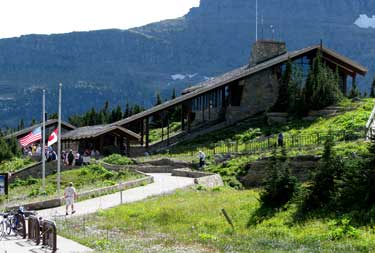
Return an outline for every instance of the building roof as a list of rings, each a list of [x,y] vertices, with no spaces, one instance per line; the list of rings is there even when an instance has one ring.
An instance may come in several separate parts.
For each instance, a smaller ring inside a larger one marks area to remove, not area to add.
[[[42,123],[39,123],[34,125],[16,132],[10,134],[4,137],[5,138],[12,138],[14,137],[19,138],[29,133],[38,127],[42,127]],[[56,125],[58,124],[58,120],[56,119],[50,119],[45,122],[46,129],[47,128],[56,124]],[[62,121],[61,124],[62,128],[65,128],[71,130],[76,129],[76,127],[66,122]]]
[[[137,134],[131,131],[120,126],[102,125],[99,125],[95,126],[91,126],[81,127],[74,130],[66,133],[62,136],[62,140],[64,141],[68,140],[72,140],[89,139],[97,137],[107,133],[114,132],[121,133],[134,139],[138,141],[141,137]]]
[[[339,54],[332,50],[320,45],[315,45],[295,51],[286,53],[251,67],[247,65],[241,67],[233,70],[222,75],[199,84],[193,87],[190,87],[190,92],[174,99],[168,101],[137,114],[114,123],[112,125],[122,126],[147,117],[180,104],[184,102],[226,85],[232,82],[259,72],[287,61],[291,59],[299,58],[305,55],[313,52],[320,48],[322,49],[323,55],[329,55],[338,65],[342,64],[344,68],[349,69],[353,72],[365,75],[368,71],[368,69],[348,58]]]

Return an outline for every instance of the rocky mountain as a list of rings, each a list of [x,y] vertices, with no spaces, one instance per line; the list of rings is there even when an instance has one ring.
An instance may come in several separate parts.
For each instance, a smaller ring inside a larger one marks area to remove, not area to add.
[[[112,104],[138,103],[146,107],[153,105],[156,91],[160,90],[164,98],[170,97],[172,87],[178,90],[247,63],[249,58],[251,45],[255,39],[255,1],[245,0],[201,0],[200,6],[192,9],[187,15],[178,19],[159,22],[128,30],[106,30],[50,35],[30,35],[0,40],[0,125],[14,126],[21,117],[28,121],[32,118],[40,118],[41,104],[41,88],[47,88],[47,104],[49,112],[56,112],[57,85],[60,81],[64,84],[63,111],[65,116],[85,111],[92,107],[101,107],[106,99]],[[259,38],[286,40],[289,51],[318,43],[322,39],[325,45],[358,61],[370,69],[368,76],[359,82],[363,90],[368,86],[374,74],[375,40],[375,0],[287,0],[259,0]]]

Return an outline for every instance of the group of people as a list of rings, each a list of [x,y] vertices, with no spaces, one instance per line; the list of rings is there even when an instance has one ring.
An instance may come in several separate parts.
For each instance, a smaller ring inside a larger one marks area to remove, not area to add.
[[[32,156],[40,157],[42,153],[42,147],[38,144],[32,144],[31,146],[25,147],[23,148],[23,152],[24,156],[25,156],[34,157]],[[45,152],[44,152],[46,159],[47,162],[57,160],[57,155],[55,151],[51,146],[49,147],[45,147]]]
[[[82,155],[78,152],[73,152],[72,148],[71,150],[70,148],[69,152],[63,151],[62,154],[62,162],[63,160],[65,166],[71,166],[75,165],[76,166],[80,166],[90,164],[91,159],[93,158],[97,158],[100,156],[100,152],[97,150],[85,150]]]

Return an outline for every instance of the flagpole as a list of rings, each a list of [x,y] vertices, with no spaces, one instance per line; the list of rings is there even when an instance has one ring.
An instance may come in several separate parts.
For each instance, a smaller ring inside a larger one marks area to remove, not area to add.
[[[256,25],[256,43],[258,40],[258,0],[256,0],[256,23],[255,21]]]
[[[43,88],[43,102],[42,117],[43,121],[42,138],[42,148],[41,152],[42,158],[42,192],[45,192],[45,91]]]
[[[57,191],[59,195],[60,193],[60,187],[61,177],[60,173],[61,163],[61,109],[62,91],[62,83],[60,83],[59,86],[59,95],[58,114],[58,145],[57,164]]]

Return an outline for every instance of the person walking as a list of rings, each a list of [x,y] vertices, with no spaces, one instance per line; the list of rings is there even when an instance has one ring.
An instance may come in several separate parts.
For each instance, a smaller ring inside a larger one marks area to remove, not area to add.
[[[74,157],[72,149],[69,151],[67,158],[68,156],[68,165],[71,166],[72,166],[74,159]]]
[[[279,147],[283,147],[283,143],[284,145],[283,140],[284,137],[282,133],[279,133],[278,138],[278,145]]]
[[[75,187],[74,189],[73,184],[74,183],[70,182],[68,187],[65,189],[64,194],[65,201],[66,205],[66,215],[68,215],[68,210],[70,205],[71,206],[72,214],[76,213],[75,212],[74,207],[74,201],[77,197],[77,193]]]
[[[205,162],[206,156],[203,151],[199,151],[198,155],[199,161],[199,169],[203,169],[204,165],[205,167]]]

